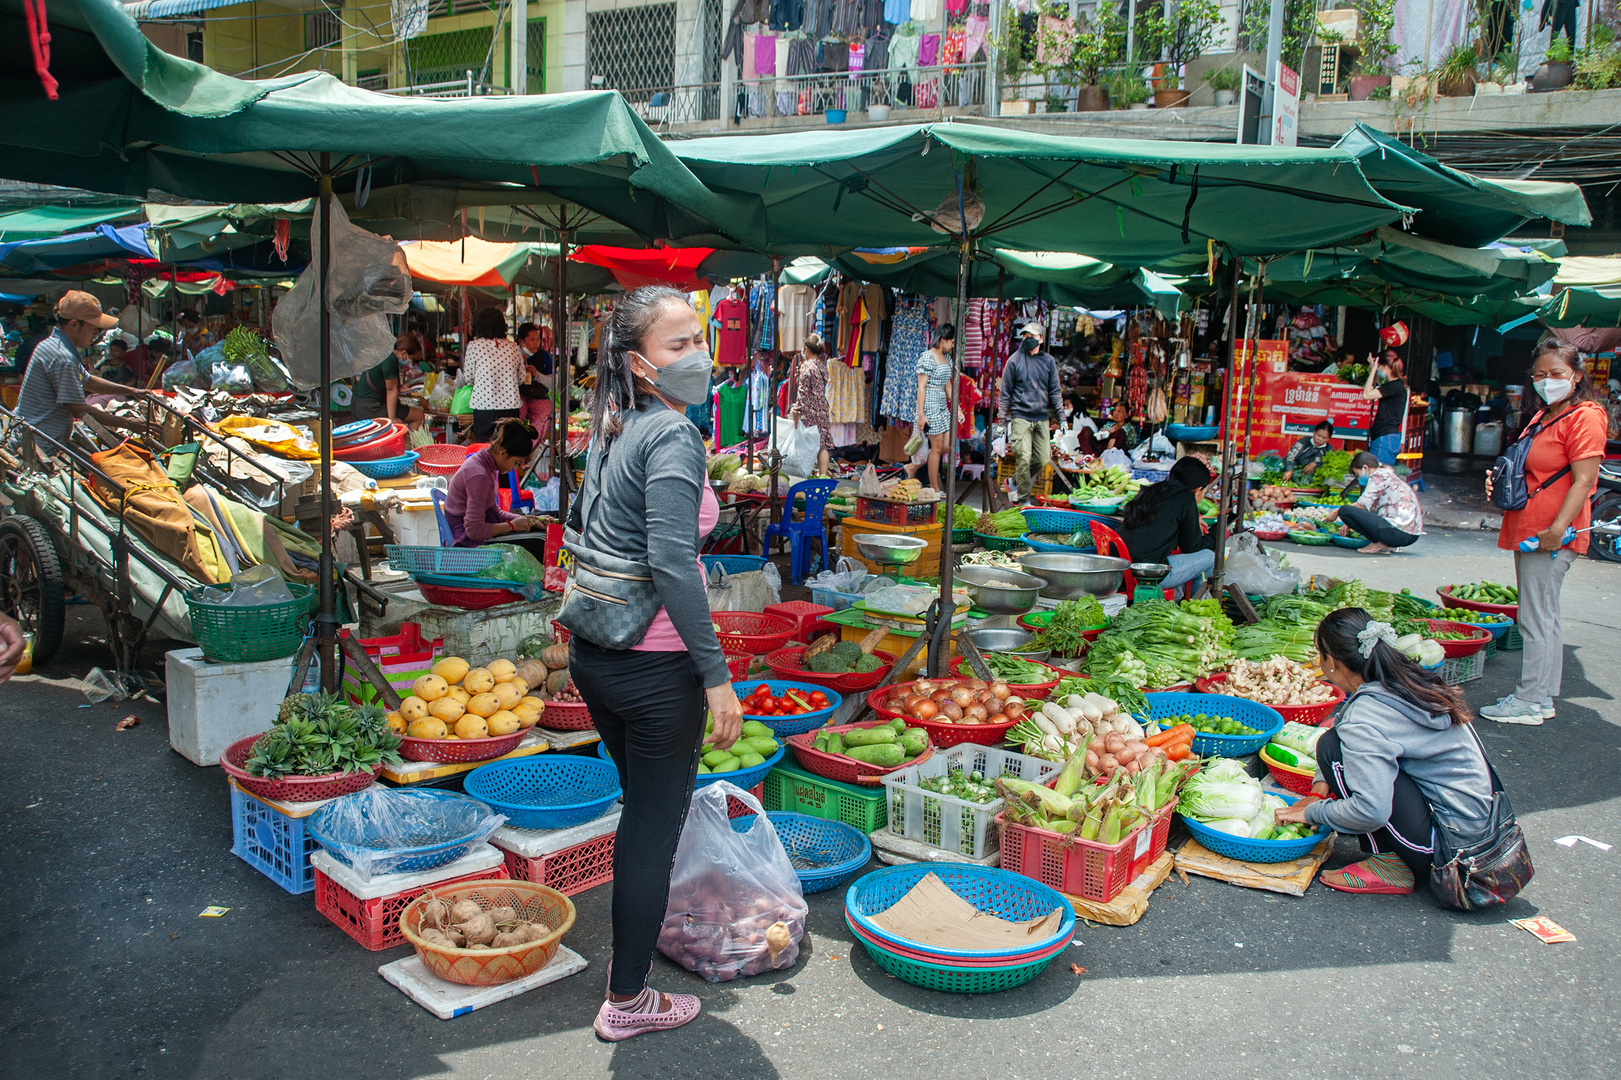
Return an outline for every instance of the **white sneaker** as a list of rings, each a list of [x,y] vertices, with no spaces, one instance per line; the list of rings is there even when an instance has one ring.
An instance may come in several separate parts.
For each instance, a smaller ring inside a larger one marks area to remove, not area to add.
[[[1555,707],[1551,698],[1540,705],[1541,713],[1544,720],[1554,719],[1555,715]]]
[[[1511,693],[1492,705],[1485,706],[1480,711],[1481,716],[1496,722],[1530,726],[1540,726],[1544,721],[1544,707],[1539,704],[1519,700]]]

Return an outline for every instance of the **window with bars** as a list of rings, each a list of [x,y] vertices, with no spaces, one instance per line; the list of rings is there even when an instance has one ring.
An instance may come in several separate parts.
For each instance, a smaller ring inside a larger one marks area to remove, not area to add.
[[[528,94],[540,94],[546,92],[546,23],[544,17],[529,20],[526,30],[526,82]]]
[[[463,80],[470,69],[476,75],[483,70],[493,39],[493,25],[435,34],[424,34],[403,42],[412,86]]]
[[[594,88],[629,90],[672,86],[674,79],[676,3],[665,3],[587,13],[587,83]]]
[[[305,49],[330,48],[340,46],[342,38],[342,25],[338,14],[329,10],[324,10],[305,15]]]

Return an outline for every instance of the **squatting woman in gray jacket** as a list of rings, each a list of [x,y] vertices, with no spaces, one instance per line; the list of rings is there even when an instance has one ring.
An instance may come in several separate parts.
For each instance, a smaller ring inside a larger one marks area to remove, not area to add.
[[[591,459],[580,501],[584,546],[648,564],[662,606],[640,643],[626,649],[606,649],[575,633],[570,642],[570,671],[619,774],[624,794],[614,853],[613,954],[606,999],[593,1025],[597,1034],[610,1041],[679,1026],[698,1016],[697,997],[659,993],[645,984],[666,906],[675,853],[695,782],[707,709],[713,715],[716,747],[729,747],[740,734],[741,710],[710,616],[705,584],[697,558],[699,543],[716,525],[720,510],[706,476],[704,446],[683,409],[707,399],[711,363],[701,322],[683,294],[667,287],[649,285],[620,298],[607,322],[594,397]]]

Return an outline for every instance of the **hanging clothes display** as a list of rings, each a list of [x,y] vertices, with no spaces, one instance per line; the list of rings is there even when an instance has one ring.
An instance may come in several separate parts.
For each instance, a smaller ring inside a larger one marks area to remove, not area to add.
[[[802,24],[805,4],[800,0],[771,0],[769,23],[773,30],[798,30]]]
[[[754,74],[761,77],[776,74],[776,51],[777,37],[772,34],[759,34],[754,40]]]
[[[776,94],[776,107],[778,115],[795,115],[794,84],[785,77],[791,74],[792,43],[787,36],[778,36],[776,43],[775,72],[779,76],[775,84]]]
[[[748,305],[733,294],[719,302],[714,306],[720,325],[714,354],[718,363],[727,366],[736,366],[745,363],[747,351]]]
[[[916,363],[919,357],[929,346],[929,319],[926,304],[909,301],[899,306],[893,319],[880,408],[881,414],[904,423],[913,423],[917,415]]]
[[[883,9],[885,22],[898,26],[908,22],[911,18],[912,0],[884,0]]]
[[[771,349],[775,338],[774,317],[772,307],[772,291],[768,282],[757,282],[750,286],[749,302],[751,331],[748,338],[750,346],[757,349]]]
[[[849,350],[852,327],[858,325],[853,323],[863,291],[862,284],[848,279],[839,289],[837,301],[838,327],[836,336],[837,350],[841,356]]]
[[[881,342],[881,324],[888,314],[885,291],[882,286],[869,283],[863,291],[864,311],[866,320],[862,327],[860,352],[878,352]]]
[[[750,374],[747,384],[748,393],[744,428],[745,434],[761,436],[769,434],[770,377],[765,370],[758,367]]]
[[[973,367],[978,365],[984,348],[984,331],[983,327],[984,309],[988,301],[982,298],[970,298],[964,324],[960,329],[961,359],[963,367]]]
[[[715,436],[717,449],[735,445],[743,440],[748,393],[747,383],[732,384],[728,382],[718,385],[715,392]]]
[[[832,423],[856,423],[865,416],[864,404],[866,381],[862,369],[842,363],[836,362],[827,364],[826,385],[829,418]]]
[[[851,317],[847,344],[841,355],[842,362],[852,368],[860,365],[860,345],[867,321],[865,296],[858,296]]]
[[[915,68],[918,63],[920,40],[920,32],[914,24],[897,28],[891,37],[889,47],[889,63],[892,68],[900,69]]]
[[[803,348],[805,336],[809,332],[812,306],[815,299],[815,291],[810,285],[790,284],[781,287],[778,291],[778,304],[780,323],[778,347],[782,352],[796,352]]]

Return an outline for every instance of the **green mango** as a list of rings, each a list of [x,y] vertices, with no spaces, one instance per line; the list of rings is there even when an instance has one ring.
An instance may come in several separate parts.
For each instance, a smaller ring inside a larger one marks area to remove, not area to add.
[[[697,771],[697,775],[705,775],[710,773],[712,771],[700,761]]]
[[[770,728],[762,722],[755,720],[745,720],[741,726],[741,732],[743,736],[763,736],[770,737],[772,733]]]
[[[774,738],[767,735],[740,739],[739,746],[767,758],[776,753],[780,745]]]
[[[724,760],[732,759],[733,755],[723,750],[713,749],[702,755],[702,762],[706,765],[713,771],[724,771],[717,768],[718,763]]]
[[[716,774],[732,772],[740,768],[739,759],[732,754],[723,752],[721,758],[711,763],[711,771]]]
[[[757,753],[747,752],[737,759],[739,763],[738,767],[744,769],[751,768],[763,764],[765,760],[763,756]]]

